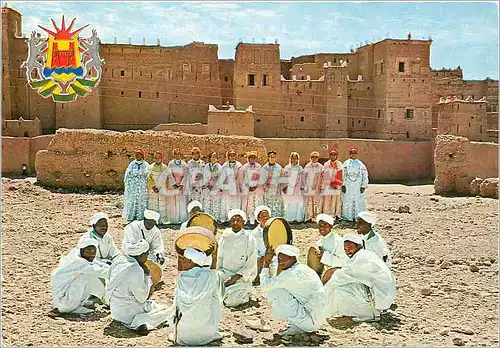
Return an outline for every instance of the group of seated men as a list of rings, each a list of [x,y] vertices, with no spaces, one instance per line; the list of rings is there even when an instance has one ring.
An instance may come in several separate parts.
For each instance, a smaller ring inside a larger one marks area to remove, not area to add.
[[[280,335],[291,335],[319,330],[328,317],[348,316],[357,321],[378,320],[381,312],[390,308],[395,296],[395,278],[389,268],[390,256],[385,240],[373,229],[376,219],[375,215],[366,211],[359,213],[357,221],[358,234],[339,235],[333,228],[334,217],[322,213],[316,218],[321,239],[309,251],[311,258],[316,257],[323,267],[315,270],[298,261],[300,250],[295,246],[284,244],[274,249],[265,247],[262,230],[272,213],[266,205],[255,208],[254,216],[260,223],[253,231],[245,230],[246,213],[239,209],[233,209],[228,212],[230,227],[224,230],[211,250],[206,252],[191,248],[185,250],[183,255],[185,266],[177,276],[173,304],[169,309],[150,299],[155,289],[146,263],[149,258],[166,269],[165,255],[161,233],[157,226],[160,214],[149,210],[144,211],[144,220],[134,221],[126,226],[121,251],[113,242],[108,230],[108,216],[102,212],[95,215],[91,219],[92,229],[81,237],[76,247],[60,259],[60,265],[52,274],[52,293],[54,306],[62,313],[88,313],[99,305],[109,306],[112,318],[143,335],[156,328],[169,325],[174,331],[168,338],[180,345],[203,345],[223,337],[218,330],[224,307],[236,307],[249,301],[253,285],[259,286],[264,297],[272,305],[272,318],[287,320],[288,326]],[[216,255],[217,262],[211,259]]]

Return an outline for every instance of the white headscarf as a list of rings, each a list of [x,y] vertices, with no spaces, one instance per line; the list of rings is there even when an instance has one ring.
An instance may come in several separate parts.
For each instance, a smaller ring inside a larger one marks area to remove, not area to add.
[[[281,244],[283,245],[279,245],[276,249],[276,255],[278,255],[280,253],[293,257],[298,257],[300,253],[300,249],[292,245],[286,244]]]
[[[85,238],[81,240],[80,240],[77,245],[77,249],[82,249],[89,246],[95,246],[97,249],[98,245],[98,241],[96,239],[92,238]]]
[[[94,214],[91,219],[91,224],[92,226],[96,224],[99,220],[104,219],[108,222],[109,222],[109,218],[107,214],[102,212],[97,212],[99,213]]]
[[[158,223],[160,216],[160,214],[158,212],[150,210],[145,210],[144,213],[144,218],[146,219],[150,219],[156,221],[156,223]]]
[[[265,205],[260,205],[255,208],[254,213],[255,219],[258,220],[258,215],[263,211],[267,211],[270,217],[271,215],[271,209]]]
[[[211,256],[207,256],[204,252],[191,248],[186,248],[184,252],[184,257],[185,257],[190,260],[196,264],[200,266],[207,266],[211,265],[212,261],[212,260]]]
[[[187,207],[187,208],[188,213],[191,213],[191,210],[196,207],[199,207],[200,211],[202,208],[202,203],[198,201],[194,200],[195,201],[190,202]]]
[[[360,235],[348,234],[343,236],[343,241],[350,241],[356,244],[364,246],[363,240],[361,236]]]
[[[146,240],[142,239],[141,240],[133,244],[129,243],[126,244],[124,250],[125,253],[130,256],[138,256],[148,251],[149,249],[149,244]]]
[[[243,219],[245,221],[247,220],[247,216],[246,216],[245,212],[239,209],[231,209],[228,213],[228,218],[229,220],[233,217],[237,215],[240,215]]]
[[[327,223],[332,226],[334,225],[334,218],[331,216],[327,214],[319,214],[316,218],[316,222],[319,223],[321,221],[323,221]]]
[[[367,211],[363,211],[359,213],[358,212],[357,218],[362,220],[373,226],[377,221],[377,218],[375,214],[371,212]]]

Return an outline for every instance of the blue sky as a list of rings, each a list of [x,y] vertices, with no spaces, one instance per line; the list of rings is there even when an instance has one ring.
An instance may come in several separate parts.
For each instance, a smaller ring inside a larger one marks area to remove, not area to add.
[[[76,26],[90,24],[81,34],[89,37],[91,29],[96,29],[102,42],[111,44],[116,36],[119,43],[127,43],[130,36],[134,44],[142,44],[143,36],[148,44],[156,44],[156,39],[160,38],[162,46],[184,45],[193,41],[219,44],[219,58],[234,58],[234,48],[241,38],[244,42],[271,43],[277,39],[280,45],[282,59],[311,53],[348,52],[366,41],[373,42],[386,38],[405,38],[410,31],[414,39],[432,37],[431,68],[454,68],[460,65],[466,79],[499,78],[499,48],[498,5],[493,2],[426,2],[383,2],[144,2],[30,2],[8,1],[7,4],[23,14],[23,30],[25,34],[37,29],[37,23],[51,29],[50,18],[54,18],[58,24],[63,13],[67,19],[77,17]]]

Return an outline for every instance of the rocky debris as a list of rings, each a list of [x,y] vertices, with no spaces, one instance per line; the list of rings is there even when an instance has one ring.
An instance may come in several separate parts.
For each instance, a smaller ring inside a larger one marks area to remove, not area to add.
[[[233,336],[235,339],[236,343],[243,344],[253,343],[254,336],[251,334],[247,332],[241,331],[233,331]]]
[[[244,320],[245,325],[251,329],[258,331],[264,332],[268,332],[272,329],[266,323],[264,319],[260,319],[258,318],[256,319],[245,319],[245,322]]]
[[[439,198],[437,197],[431,197],[430,200],[432,201],[439,202]]]
[[[429,288],[422,288],[421,290],[421,294],[425,296],[428,296],[432,294],[432,290]]]
[[[449,261],[445,260],[438,266],[442,269],[447,269],[451,267],[452,266],[454,265]]]
[[[460,337],[454,337],[452,340],[453,345],[459,346],[463,346],[465,345],[465,341]]]
[[[470,195],[473,196],[478,196],[480,193],[480,186],[483,181],[483,179],[482,178],[478,178],[476,177],[470,184]]]
[[[446,328],[444,329],[443,329],[439,331],[439,335],[444,336],[450,335],[449,334],[450,330]]]
[[[469,327],[454,327],[456,328],[452,328],[451,331],[459,333],[462,333],[468,335],[473,335],[474,333],[474,331]]]
[[[411,213],[410,208],[408,205],[403,205],[405,206],[399,206],[397,212],[400,213],[406,213],[410,214]]]
[[[429,257],[426,259],[426,263],[430,265],[434,265],[436,262],[436,261],[433,257]]]
[[[498,199],[498,178],[487,178],[489,179],[485,179],[480,185],[480,193],[479,191],[480,196],[485,197]]]
[[[477,265],[473,264],[471,265],[470,266],[470,271],[473,272],[479,272],[479,267]]]

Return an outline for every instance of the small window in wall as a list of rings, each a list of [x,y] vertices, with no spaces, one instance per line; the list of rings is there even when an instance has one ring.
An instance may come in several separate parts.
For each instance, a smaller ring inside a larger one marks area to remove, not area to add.
[[[346,62],[349,63],[349,59],[346,59]]]
[[[156,98],[159,98],[159,92],[157,90],[156,94]]]
[[[24,137],[29,137],[29,133],[28,132],[24,132]]]
[[[265,75],[265,73],[262,77],[262,86],[268,86],[268,75]]]
[[[228,77],[226,76],[224,76],[224,81],[227,82],[228,81]]]
[[[337,61],[335,57],[333,61],[335,64]]]
[[[339,118],[338,123],[339,125],[341,122]]]
[[[366,127],[366,120],[364,120],[364,127]]]
[[[257,119],[256,122],[259,123],[261,122],[261,119]]]
[[[409,132],[406,132],[406,137],[409,138],[410,136]]]
[[[384,65],[383,61],[380,65],[380,73],[383,74],[384,72]]]
[[[413,109],[406,109],[405,114],[405,119],[413,119],[414,111]]]
[[[255,75],[253,74],[248,74],[248,80],[247,85],[250,86],[255,86]]]
[[[124,96],[124,91],[121,91],[121,96]]]
[[[141,70],[140,72],[140,76],[142,76],[143,75]]]
[[[141,98],[142,98],[142,91],[139,91],[138,93],[138,97]]]
[[[381,110],[378,110],[378,118],[382,117],[381,116]]]
[[[125,76],[125,71],[123,70],[120,71],[120,76]]]
[[[399,72],[405,72],[405,63],[403,62],[399,62],[398,69]]]
[[[482,130],[483,126],[481,124],[480,126],[480,133],[482,133]]]
[[[305,117],[303,116],[301,116],[300,119],[301,122],[304,122]]]

